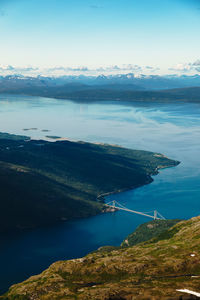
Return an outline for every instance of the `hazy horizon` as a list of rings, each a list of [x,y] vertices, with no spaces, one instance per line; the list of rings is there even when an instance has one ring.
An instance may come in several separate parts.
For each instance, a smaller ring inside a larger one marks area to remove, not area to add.
[[[200,58],[199,54],[200,42],[197,38],[199,34],[200,16],[200,0],[194,0],[144,0],[139,1],[135,0],[100,0],[76,0],[72,1],[66,0],[57,1],[53,0],[34,1],[18,0],[0,0],[0,32],[1,38],[0,59],[0,75],[13,74],[36,74],[40,73],[51,74],[107,74],[126,73],[130,72],[136,74],[200,74]]]

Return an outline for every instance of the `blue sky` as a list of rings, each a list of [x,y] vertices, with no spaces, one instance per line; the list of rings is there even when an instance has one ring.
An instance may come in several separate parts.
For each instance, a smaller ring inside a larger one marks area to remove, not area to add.
[[[179,71],[184,72],[192,71],[197,72],[198,66],[194,71],[191,65],[200,58],[200,0],[0,0],[0,66],[12,65],[16,67],[33,66],[41,68],[53,68],[57,66],[71,67],[86,66],[91,69],[110,66],[136,65],[141,66],[142,70],[147,66],[154,68],[149,70],[162,73]]]

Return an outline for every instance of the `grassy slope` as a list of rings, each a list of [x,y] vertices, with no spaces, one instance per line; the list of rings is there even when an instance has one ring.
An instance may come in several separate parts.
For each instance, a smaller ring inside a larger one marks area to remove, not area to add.
[[[150,174],[157,174],[157,167],[169,166],[173,166],[178,163],[161,156],[155,156],[153,152],[137,151],[112,146],[92,144],[80,142],[78,143],[65,141],[52,143],[43,141],[25,141],[15,139],[0,139],[0,187],[1,191],[0,210],[0,231],[44,225],[61,220],[67,220],[75,218],[85,217],[99,213],[102,208],[102,204],[96,200],[97,196],[102,193],[112,192],[139,186],[151,182]]]
[[[126,246],[132,246],[151,239],[152,238],[160,234],[164,231],[175,225],[177,223],[181,221],[177,219],[171,220],[155,220],[145,223],[141,225],[123,241],[122,246],[128,247]]]
[[[80,259],[56,262],[40,275],[34,276],[24,282],[11,287],[8,293],[0,298],[2,300],[28,300],[32,299],[37,300],[80,299],[151,299],[155,300],[164,299],[197,299],[195,298],[184,298],[183,294],[176,289],[187,289],[199,292],[200,286],[200,216],[190,220],[180,222],[158,236],[150,240],[132,247],[117,249],[110,251],[98,251]]]

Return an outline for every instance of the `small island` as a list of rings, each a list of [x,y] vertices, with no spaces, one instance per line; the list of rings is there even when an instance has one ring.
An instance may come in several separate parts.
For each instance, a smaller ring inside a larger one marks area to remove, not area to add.
[[[38,130],[38,128],[34,128],[36,127],[32,128],[24,128],[23,131],[34,131]]]
[[[126,149],[118,146],[103,144],[95,144],[83,142],[74,142],[66,140],[62,141],[49,142],[44,140],[31,140],[26,137],[14,136],[6,134],[0,134],[0,182],[1,194],[0,209],[1,213],[0,224],[0,233],[16,230],[20,230],[53,224],[60,221],[87,217],[101,213],[105,210],[103,194],[115,193],[129,189],[135,188],[149,183],[153,180],[151,176],[157,174],[159,168],[172,167],[178,165],[178,161],[171,160],[161,154],[144,151]]]
[[[53,140],[57,140],[62,138],[59,136],[50,135],[46,135],[45,138],[52,139]]]

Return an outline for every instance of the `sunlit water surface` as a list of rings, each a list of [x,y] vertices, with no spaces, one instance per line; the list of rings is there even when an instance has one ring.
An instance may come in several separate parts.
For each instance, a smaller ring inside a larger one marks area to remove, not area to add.
[[[20,96],[0,96],[0,132],[5,132],[32,136],[34,138],[43,138],[47,135],[65,137],[75,140],[112,143],[135,149],[143,149],[162,153],[171,158],[182,161],[178,167],[162,170],[159,175],[154,177],[154,182],[143,187],[108,197],[108,201],[115,199],[124,205],[135,210],[147,212],[156,209],[167,218],[188,218],[200,214],[200,141],[200,104],[143,104],[131,103],[119,104],[114,103],[78,104],[70,101]],[[1,237],[0,242],[0,293],[4,291],[12,284],[23,280],[31,275],[39,273],[56,260],[75,258],[80,257],[104,245],[119,245],[126,236],[130,233],[140,224],[150,220],[140,216],[123,212],[118,212],[111,214],[104,214],[68,223],[62,223],[56,226],[28,231],[13,236]],[[23,131],[30,128],[35,130]]]

